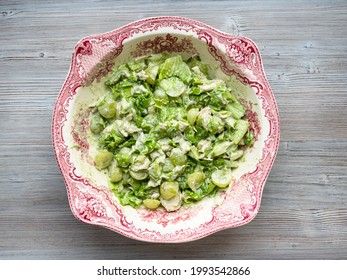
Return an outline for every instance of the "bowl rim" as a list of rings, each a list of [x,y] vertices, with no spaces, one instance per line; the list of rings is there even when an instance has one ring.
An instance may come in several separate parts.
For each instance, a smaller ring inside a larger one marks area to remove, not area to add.
[[[236,35],[221,31],[211,26],[200,21],[184,17],[174,16],[160,16],[156,17],[149,17],[137,20],[107,32],[100,33],[83,37],[75,44],[69,69],[55,102],[52,119],[51,134],[54,154],[59,168],[63,176],[68,198],[70,209],[75,217],[81,222],[109,229],[129,238],[141,241],[154,243],[177,243],[188,242],[200,239],[222,230],[229,229],[247,224],[255,218],[259,211],[261,203],[263,191],[270,172],[272,168],[279,149],[280,133],[280,121],[277,103],[265,73],[261,55],[259,49],[253,40],[247,37],[240,35]],[[177,239],[173,240],[167,239],[152,239],[146,238],[133,232],[123,231],[119,228],[113,227],[106,224],[99,224],[82,218],[76,211],[73,202],[72,195],[66,175],[62,166],[61,160],[58,154],[58,144],[55,137],[56,129],[56,124],[58,108],[58,102],[68,84],[69,79],[73,77],[72,71],[75,66],[76,57],[76,53],[80,45],[87,40],[103,37],[108,37],[127,29],[150,21],[179,21],[198,26],[199,28],[203,28],[215,34],[236,39],[240,39],[248,41],[254,47],[254,51],[259,62],[259,74],[265,84],[272,102],[271,106],[274,111],[274,116],[277,124],[276,128],[274,148],[268,167],[260,185],[254,208],[253,213],[241,221],[232,225],[225,223],[225,226],[220,225],[202,233],[196,232],[195,234],[184,239]]]

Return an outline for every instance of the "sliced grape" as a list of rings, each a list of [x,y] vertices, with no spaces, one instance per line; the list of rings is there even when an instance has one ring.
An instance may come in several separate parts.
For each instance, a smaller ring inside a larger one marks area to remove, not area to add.
[[[145,207],[151,210],[154,210],[159,207],[160,203],[160,201],[156,199],[146,199],[142,201],[144,202],[142,203],[146,206]]]
[[[226,188],[230,183],[232,179],[232,175],[231,170],[227,169],[220,169],[222,170],[217,170],[212,173],[211,178],[212,182],[216,185],[221,188]]]

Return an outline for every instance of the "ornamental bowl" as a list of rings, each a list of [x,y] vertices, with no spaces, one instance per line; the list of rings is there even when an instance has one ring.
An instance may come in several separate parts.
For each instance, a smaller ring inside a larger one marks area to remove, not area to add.
[[[277,105],[264,71],[259,50],[253,41],[245,37],[221,32],[203,23],[185,18],[166,16],[140,20],[106,33],[86,37],[79,41],[75,47],[69,72],[56,101],[52,124],[52,137],[55,155],[66,185],[70,207],[77,219],[85,223],[104,227],[131,238],[148,242],[171,243],[185,242],[199,239],[219,231],[244,225],[250,222],[259,211],[264,186],[275,159],[279,142],[279,118]],[[234,180],[226,191],[219,192],[216,196],[205,198],[200,202],[182,207],[177,211],[168,213],[165,209],[153,211],[141,207],[137,209],[121,205],[108,186],[107,176],[94,168],[89,152],[92,148],[87,140],[88,122],[91,111],[89,105],[96,101],[88,86],[96,79],[100,79],[110,71],[115,63],[120,64],[134,57],[161,52],[179,53],[184,57],[199,55],[202,61],[207,64],[212,71],[211,76],[224,79],[229,84],[243,94],[243,101],[247,108],[246,115],[256,139],[252,148],[247,150],[244,161],[233,172]]]

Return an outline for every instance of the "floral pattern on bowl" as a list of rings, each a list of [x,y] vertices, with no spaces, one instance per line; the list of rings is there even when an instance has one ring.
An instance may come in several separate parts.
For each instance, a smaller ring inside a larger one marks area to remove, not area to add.
[[[105,227],[131,238],[151,242],[174,243],[191,241],[204,237],[221,230],[246,224],[254,218],[259,210],[263,189],[277,153],[279,140],[279,117],[276,103],[263,69],[259,50],[251,39],[221,32],[205,24],[191,19],[176,17],[158,17],[140,20],[109,32],[84,38],[76,45],[69,73],[56,101],[52,124],[52,134],[55,156],[65,180],[70,206],[74,215],[82,222]],[[85,88],[96,79],[100,79],[110,71],[115,62],[119,64],[134,56],[164,52],[162,51],[179,53],[187,57],[196,54],[213,69],[213,75],[224,79],[243,93],[243,101],[247,108],[247,115],[256,139],[254,146],[246,154],[246,159],[234,172],[234,181],[228,189],[219,193],[216,197],[206,198],[199,203],[183,207],[175,212],[167,212],[163,209],[154,211],[143,208],[136,209],[121,205],[108,187],[106,175],[94,169],[90,151],[92,147],[87,139],[88,118],[91,111],[88,105],[95,101],[95,96]]]

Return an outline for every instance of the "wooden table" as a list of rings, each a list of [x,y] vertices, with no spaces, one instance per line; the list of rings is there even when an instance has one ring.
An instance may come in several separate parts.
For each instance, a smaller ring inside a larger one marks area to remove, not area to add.
[[[0,6],[0,240],[0,259],[216,259],[345,259],[347,255],[347,81],[347,1],[253,1],[122,1],[46,1],[1,1]],[[152,244],[131,240],[109,230],[80,223],[75,219],[70,210],[63,178],[56,164],[51,143],[51,120],[54,103],[68,71],[74,45],[82,37],[111,30],[138,19],[160,15],[176,15],[200,20],[222,31],[247,36],[256,42],[262,54],[265,70],[279,107],[281,122],[281,140],[278,155],[266,185],[259,214],[251,223],[238,228],[225,230],[189,244]]]

